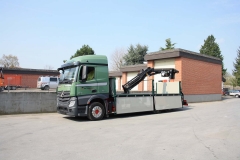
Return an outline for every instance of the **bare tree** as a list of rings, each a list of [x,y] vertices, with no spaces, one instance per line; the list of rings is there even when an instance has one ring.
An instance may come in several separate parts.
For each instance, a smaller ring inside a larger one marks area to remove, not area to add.
[[[111,68],[109,69],[112,71],[119,71],[121,67],[123,64],[124,60],[123,58],[126,53],[127,53],[126,49],[122,48],[119,48],[115,49],[115,50],[111,55],[111,56],[110,60],[111,58],[110,64]]]
[[[47,65],[43,68],[49,70],[53,70],[55,68],[49,65]]]
[[[11,55],[7,55],[3,54],[2,58],[0,60],[0,65],[6,68],[18,68],[19,66],[18,57],[10,54]]]

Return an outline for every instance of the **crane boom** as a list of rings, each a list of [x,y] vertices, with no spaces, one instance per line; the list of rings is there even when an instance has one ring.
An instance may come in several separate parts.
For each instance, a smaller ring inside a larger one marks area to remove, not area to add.
[[[143,70],[136,76],[126,83],[127,84],[122,85],[124,92],[125,93],[129,93],[129,91],[137,85],[143,80],[144,80],[146,76],[151,76],[157,74],[162,74],[163,77],[169,77],[170,79],[174,79],[175,77],[175,73],[179,73],[179,71],[173,68],[164,68],[156,69],[149,67],[144,70]]]

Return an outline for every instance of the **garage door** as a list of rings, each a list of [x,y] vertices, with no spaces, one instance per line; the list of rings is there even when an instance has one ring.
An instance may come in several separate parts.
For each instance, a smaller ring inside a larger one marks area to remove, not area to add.
[[[137,77],[138,72],[130,72],[128,73],[127,74],[127,82],[134,78],[136,75]],[[138,85],[136,86],[130,90],[134,91],[138,91]]]
[[[166,59],[164,60],[158,60],[154,61],[154,67],[155,69],[160,68],[175,68],[175,60],[173,59]],[[158,74],[154,75],[154,82],[157,82],[161,80],[169,80],[169,78],[167,77],[162,77],[161,74]]]

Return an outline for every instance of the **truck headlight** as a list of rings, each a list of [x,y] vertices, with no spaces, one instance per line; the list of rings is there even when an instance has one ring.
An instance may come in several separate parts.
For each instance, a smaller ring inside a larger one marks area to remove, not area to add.
[[[76,99],[77,101],[76,97],[72,97],[70,100],[69,107],[74,107],[76,103]]]

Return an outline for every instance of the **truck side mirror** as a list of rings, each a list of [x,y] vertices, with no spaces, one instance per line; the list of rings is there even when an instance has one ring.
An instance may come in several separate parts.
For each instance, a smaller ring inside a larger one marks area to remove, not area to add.
[[[85,81],[87,80],[87,66],[83,66],[82,71],[82,79],[80,80]]]

